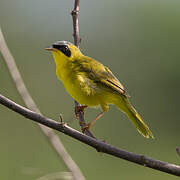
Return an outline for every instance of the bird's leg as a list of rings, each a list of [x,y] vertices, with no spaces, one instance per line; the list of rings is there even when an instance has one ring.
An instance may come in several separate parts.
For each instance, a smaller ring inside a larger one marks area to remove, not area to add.
[[[82,106],[76,106],[75,109],[75,114],[77,121],[78,119],[78,113],[81,111],[83,114],[84,116],[84,109],[88,107],[89,106],[84,105]]]
[[[104,115],[104,111],[103,111],[97,115],[91,122],[85,125],[82,131],[83,131],[84,134],[85,129],[89,129],[88,130],[93,126],[96,121]]]
[[[89,128],[94,125],[95,122],[104,115],[104,112],[103,111],[97,115],[89,124],[88,122],[88,128]]]

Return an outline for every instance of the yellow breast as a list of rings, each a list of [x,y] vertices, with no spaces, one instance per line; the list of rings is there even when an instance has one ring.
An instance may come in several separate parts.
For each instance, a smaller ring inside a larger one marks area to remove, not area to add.
[[[70,61],[68,61],[64,58],[56,57],[58,55],[53,53],[56,64],[56,72],[57,76],[63,83],[66,90],[73,98],[81,104],[83,104],[89,106],[96,106],[104,104],[107,100],[108,95],[107,94],[103,89],[98,87],[97,85],[98,84],[94,82],[86,76],[85,72],[80,72],[77,70],[76,69]]]

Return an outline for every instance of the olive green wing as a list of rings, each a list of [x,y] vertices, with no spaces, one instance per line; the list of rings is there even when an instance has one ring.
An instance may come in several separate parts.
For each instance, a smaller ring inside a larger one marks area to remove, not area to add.
[[[87,77],[92,80],[92,81],[97,82],[103,86],[108,87],[106,88],[111,88],[117,92],[126,96],[126,97],[130,97],[129,96],[122,84],[119,81],[113,74],[109,69],[102,64],[95,60],[88,57],[85,57],[85,59],[80,61],[77,61],[79,69],[79,72],[81,72]]]
[[[110,69],[104,66],[104,71],[100,72],[105,76],[102,76],[101,82],[110,87],[113,88],[113,89],[121,94],[125,95],[125,96],[129,97],[129,96],[125,89],[121,83],[119,81],[113,74],[110,70]]]

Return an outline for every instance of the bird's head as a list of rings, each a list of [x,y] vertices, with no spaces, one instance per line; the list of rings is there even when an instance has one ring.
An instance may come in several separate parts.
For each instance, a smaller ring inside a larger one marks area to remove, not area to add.
[[[53,55],[53,56],[58,57],[64,58],[70,60],[76,59],[77,58],[81,56],[82,54],[80,50],[73,44],[67,41],[58,41],[54,43],[49,47],[44,49],[51,51],[52,51]]]

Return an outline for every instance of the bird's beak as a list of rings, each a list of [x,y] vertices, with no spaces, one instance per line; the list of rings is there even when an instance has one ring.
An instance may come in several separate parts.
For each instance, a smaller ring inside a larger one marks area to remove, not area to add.
[[[45,49],[45,50],[52,51],[56,51],[56,49],[51,46],[46,48]]]

